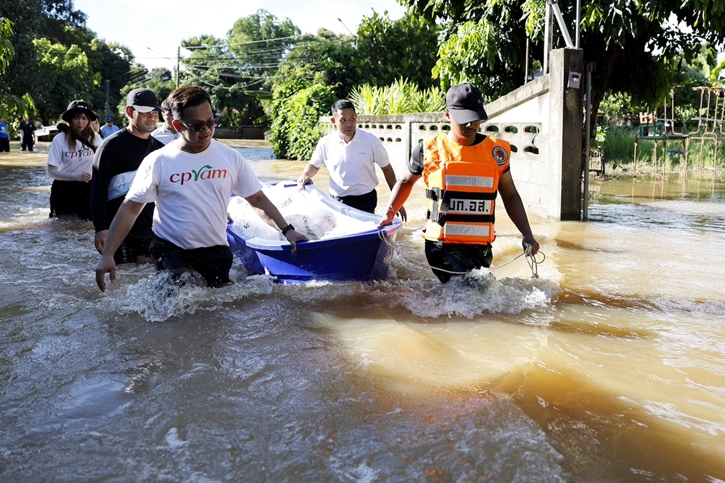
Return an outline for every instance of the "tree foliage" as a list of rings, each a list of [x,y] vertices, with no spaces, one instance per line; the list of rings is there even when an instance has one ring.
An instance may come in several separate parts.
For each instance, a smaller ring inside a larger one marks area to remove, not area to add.
[[[364,17],[357,31],[357,50],[354,64],[364,82],[377,86],[390,85],[400,78],[404,78],[423,89],[435,85],[431,72],[436,63],[438,28],[434,23],[424,17],[408,13],[398,20],[391,20],[386,11],[382,16],[373,11],[372,15]]]
[[[363,78],[352,65],[357,54],[351,36],[339,36],[334,33],[321,28],[316,35],[307,35],[300,37],[294,46],[284,58],[274,76],[274,84],[284,86],[276,92],[282,92],[291,84],[295,84],[302,88],[307,87],[315,83],[331,86],[338,98],[346,97],[355,84],[362,82]]]
[[[249,80],[240,67],[226,40],[217,38],[210,35],[205,35],[187,40],[182,43],[183,48],[189,49],[192,53],[184,62],[187,69],[187,77],[184,81],[185,85],[191,83],[205,86],[209,91],[215,110],[220,113],[222,125],[230,126],[260,123],[266,120],[264,109],[259,99],[259,94],[249,84],[259,84]]]
[[[334,93],[332,87],[318,82],[310,82],[300,77],[291,77],[285,81],[275,86],[273,90],[273,97],[271,109],[273,116],[270,133],[270,140],[276,157],[291,159],[310,159],[317,142],[324,132],[325,128],[319,124],[319,118],[326,114],[330,114],[330,108],[337,98]],[[321,79],[317,73],[317,80]]]
[[[255,14],[238,19],[228,33],[226,38],[222,39],[209,35],[191,38],[182,42],[182,46],[192,52],[184,62],[189,77],[183,83],[195,83],[205,86],[209,90],[214,107],[220,113],[222,125],[260,124],[268,120],[261,100],[271,98],[270,92],[273,75],[285,53],[292,46],[299,35],[299,29],[288,19],[280,19],[261,8]]]
[[[75,99],[89,99],[95,84],[100,83],[100,75],[92,73],[89,67],[87,56],[78,46],[74,45],[68,48],[60,44],[53,44],[48,39],[42,38],[33,42],[39,54],[39,72],[47,82],[47,89],[40,92],[35,93],[34,97],[37,108],[42,119],[47,123],[57,119],[59,113],[64,112],[69,102]]]
[[[522,84],[526,62],[525,56],[527,32],[525,22],[527,17],[525,9],[531,0],[522,2],[518,0],[487,0],[479,2],[455,0],[407,0],[411,13],[440,25],[439,43],[433,75],[444,89],[463,81],[472,82],[480,87],[485,96],[490,98],[501,96]]]
[[[0,74],[4,73],[15,54],[15,50],[10,39],[12,38],[14,32],[13,31],[12,24],[9,19],[4,18],[0,18]]]
[[[260,9],[254,14],[238,19],[228,33],[227,38],[230,52],[234,55],[239,73],[245,77],[246,86],[247,90],[261,90],[266,85],[267,89],[271,88],[271,83],[267,83],[268,79],[277,69],[286,52],[296,42],[301,30],[291,22],[288,18],[280,19],[264,9]]]
[[[12,129],[12,119],[19,118],[29,113],[34,107],[33,101],[28,95],[18,96],[10,92],[8,86],[0,83],[0,117],[11,120],[10,124]],[[4,74],[15,54],[15,50],[10,39],[13,37],[13,26],[9,19],[0,18],[0,75]]]
[[[71,99],[82,96],[99,112],[105,109],[107,95],[111,106],[115,105],[121,97],[121,89],[131,78],[130,70],[133,63],[133,56],[128,48],[117,44],[107,44],[85,26],[86,15],[75,8],[72,0],[0,0],[0,17],[6,17],[15,24],[15,30],[10,40],[15,51],[14,60],[0,76],[0,84],[5,90],[0,101],[0,106],[6,105],[11,100],[25,99],[22,112],[33,117],[39,113],[45,123],[59,117]],[[34,112],[32,99],[37,99],[36,105],[42,112]],[[48,65],[55,58],[62,61],[59,65]],[[53,97],[64,98],[63,102]],[[86,56],[84,61],[80,54]]]
[[[697,56],[703,42],[722,49],[725,24],[725,3],[720,0],[594,0],[581,3],[581,44],[587,61],[597,65],[592,80],[592,104],[595,112],[607,92],[629,92],[635,103],[658,103],[668,94],[678,72],[680,58],[687,62]],[[464,79],[479,84],[488,96],[502,95],[524,82],[525,38],[531,38],[531,51],[542,59],[546,0],[488,0],[480,2],[469,0],[406,0],[409,7],[418,14],[441,23],[443,32],[436,73],[445,87]],[[576,2],[558,2],[571,34],[574,30]],[[553,48],[564,47],[562,36],[555,35]]]
[[[285,56],[275,74],[270,115],[273,120],[270,139],[277,156],[293,159],[308,159],[324,129],[318,124],[319,118],[330,114],[330,106],[337,99],[349,97],[356,86],[367,83],[371,89],[388,84],[404,86],[385,101],[385,112],[399,108],[411,112],[411,103],[421,103],[424,95],[414,96],[406,100],[401,98],[419,87],[423,89],[434,84],[430,72],[435,62],[437,28],[431,23],[408,15],[394,22],[386,14],[381,16],[374,12],[371,16],[364,18],[356,36],[340,36],[321,28],[315,36],[309,35],[302,36]],[[402,81],[401,76],[408,80]]]

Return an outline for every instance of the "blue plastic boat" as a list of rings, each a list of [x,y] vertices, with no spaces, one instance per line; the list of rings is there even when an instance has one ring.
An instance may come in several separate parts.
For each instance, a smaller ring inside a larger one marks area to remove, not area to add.
[[[235,198],[230,201],[229,214],[234,221],[228,224],[227,235],[231,250],[252,274],[272,274],[277,282],[286,284],[313,281],[363,281],[384,280],[387,276],[392,251],[391,244],[402,222],[396,217],[392,225],[377,229],[381,217],[346,206],[308,184],[302,192],[294,182],[272,186],[265,186],[264,192],[298,231],[305,233],[312,241],[298,243],[295,253],[279,231],[264,224],[243,199]]]

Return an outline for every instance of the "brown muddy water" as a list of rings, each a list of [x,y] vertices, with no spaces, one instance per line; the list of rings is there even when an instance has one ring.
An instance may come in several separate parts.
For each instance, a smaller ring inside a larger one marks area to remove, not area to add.
[[[536,277],[520,253],[520,237],[504,212],[500,211],[493,269],[441,286],[427,268],[420,235],[425,209],[420,186],[407,206],[409,218],[398,238],[388,281],[377,283],[312,283],[294,286],[277,285],[267,276],[249,276],[241,266],[234,266],[235,285],[215,290],[189,284],[165,298],[162,278],[149,265],[120,270],[117,282],[103,295],[95,285],[93,268],[98,260],[89,223],[47,219],[50,180],[45,176],[45,152],[20,153],[15,142],[11,154],[0,153],[0,478],[4,482],[50,481],[119,482],[329,481],[340,482],[725,482],[725,215],[725,184],[708,180],[624,178],[593,182],[588,223],[531,220],[545,257]],[[239,147],[264,181],[296,179],[304,163],[273,160],[270,148],[262,144]],[[381,208],[389,193],[384,183],[379,188]],[[326,191],[324,170],[314,180]]]

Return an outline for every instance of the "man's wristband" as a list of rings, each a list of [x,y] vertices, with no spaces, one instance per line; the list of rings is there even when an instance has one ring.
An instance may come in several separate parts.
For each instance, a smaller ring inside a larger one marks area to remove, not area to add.
[[[287,226],[282,229],[282,235],[285,236],[286,236],[287,232],[288,232],[295,229],[293,225],[292,224],[288,224]]]

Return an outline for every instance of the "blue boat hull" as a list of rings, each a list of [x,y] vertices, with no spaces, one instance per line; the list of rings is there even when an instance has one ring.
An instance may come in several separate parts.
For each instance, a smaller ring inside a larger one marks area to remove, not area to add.
[[[231,222],[227,228],[227,236],[231,251],[252,274],[271,274],[279,284],[300,283],[314,280],[323,281],[365,281],[384,280],[387,276],[392,249],[389,243],[393,241],[398,230],[401,226],[400,220],[395,218],[393,225],[340,237],[298,243],[295,252],[287,242],[273,242],[256,238],[246,239],[236,233]],[[352,209],[326,196],[323,204],[341,214],[357,220],[369,222],[373,220],[379,221],[380,217]],[[306,191],[317,190],[308,186]]]
[[[302,243],[298,243],[297,250],[293,252],[289,246],[275,248],[256,246],[252,243],[244,240],[229,229],[227,235],[232,251],[249,271],[255,274],[269,273],[280,283],[299,283],[313,280],[328,281],[341,281],[352,280],[363,281],[384,280],[387,276],[389,264],[390,248],[386,241],[391,235],[382,230],[374,231],[348,237]]]

